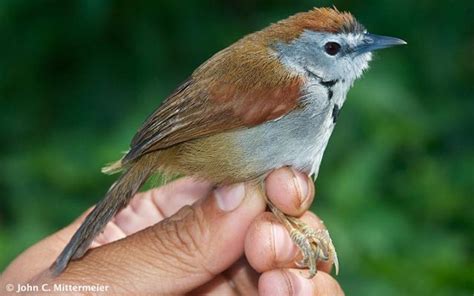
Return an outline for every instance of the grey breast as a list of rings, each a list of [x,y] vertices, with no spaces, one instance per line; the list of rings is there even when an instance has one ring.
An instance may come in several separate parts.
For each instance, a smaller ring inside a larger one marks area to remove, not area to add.
[[[272,169],[287,165],[292,166],[300,170],[317,175],[324,151],[334,127],[333,110],[336,103],[341,107],[345,97],[345,93],[336,89],[331,93],[332,98],[328,98],[327,88],[318,84],[309,86],[303,98],[303,107],[293,111],[283,117],[249,129],[237,131],[235,140],[248,157],[239,165],[250,171],[258,171],[262,174]]]

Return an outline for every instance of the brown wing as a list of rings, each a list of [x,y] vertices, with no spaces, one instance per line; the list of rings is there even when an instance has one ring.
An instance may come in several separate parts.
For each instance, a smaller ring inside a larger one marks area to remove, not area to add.
[[[278,61],[276,56],[265,47],[249,40],[251,35],[228,48],[218,53],[194,72],[192,76],[186,81],[148,118],[132,140],[130,152],[122,160],[124,164],[152,151],[169,147],[182,142],[228,130],[253,126],[268,120],[277,118],[285,114],[297,106],[302,82],[302,78],[296,75],[290,75]],[[246,46],[247,50],[243,51],[241,46]]]

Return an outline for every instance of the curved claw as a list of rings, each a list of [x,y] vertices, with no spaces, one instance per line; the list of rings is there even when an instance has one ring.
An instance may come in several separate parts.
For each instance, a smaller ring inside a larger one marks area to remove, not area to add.
[[[300,263],[305,264],[301,267],[309,267],[309,278],[313,278],[317,272],[316,265],[317,256],[316,255],[311,240],[302,232],[297,229],[292,229],[290,232],[290,236],[293,242],[297,245],[301,252],[303,256],[303,258]]]
[[[267,201],[268,204],[271,210],[280,221],[288,230],[292,240],[298,247],[304,258],[295,263],[299,268],[304,267],[309,268],[309,279],[313,278],[317,272],[316,262],[319,260],[327,261],[332,259],[335,267],[336,276],[339,272],[339,261],[334,246],[327,230],[315,230],[297,218],[285,215],[271,203]]]
[[[315,249],[316,260],[322,260],[327,261],[332,259],[335,267],[335,272],[337,276],[339,272],[339,263],[336,251],[329,234],[328,230],[315,230],[307,226],[303,226],[302,232],[306,237],[306,238],[312,240],[311,244],[315,247],[312,248]]]
[[[333,258],[333,262],[335,269],[335,274],[338,275],[339,273],[339,263],[338,259],[337,254],[334,249]]]

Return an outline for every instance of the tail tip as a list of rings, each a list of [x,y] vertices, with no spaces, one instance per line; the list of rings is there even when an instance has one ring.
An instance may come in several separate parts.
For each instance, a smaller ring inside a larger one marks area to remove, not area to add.
[[[50,266],[49,271],[51,273],[52,277],[56,277],[60,275],[63,272],[67,265],[67,261],[63,260],[60,260],[60,258],[57,258],[55,262]]]

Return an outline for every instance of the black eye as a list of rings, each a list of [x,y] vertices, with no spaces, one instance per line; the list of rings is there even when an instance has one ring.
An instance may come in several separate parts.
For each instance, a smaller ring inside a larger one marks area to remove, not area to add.
[[[340,52],[341,46],[339,43],[335,42],[329,42],[324,45],[324,50],[325,48],[326,53],[332,56],[333,56]]]

